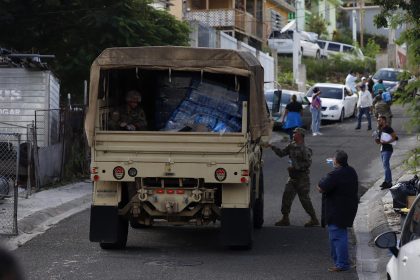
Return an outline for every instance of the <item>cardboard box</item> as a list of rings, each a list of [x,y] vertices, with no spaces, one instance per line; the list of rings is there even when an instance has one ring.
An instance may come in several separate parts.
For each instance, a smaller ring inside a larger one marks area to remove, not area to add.
[[[413,203],[416,198],[416,196],[407,196],[407,208],[410,209]]]

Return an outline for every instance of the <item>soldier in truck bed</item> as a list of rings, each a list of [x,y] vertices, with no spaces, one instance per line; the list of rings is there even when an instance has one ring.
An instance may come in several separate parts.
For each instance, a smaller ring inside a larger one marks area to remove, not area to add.
[[[319,225],[319,222],[316,216],[316,214],[309,196],[310,188],[309,168],[310,168],[312,161],[311,157],[312,155],[312,150],[304,145],[304,136],[305,130],[301,128],[296,128],[293,132],[293,140],[295,140],[282,149],[270,145],[273,151],[280,157],[289,156],[291,164],[288,168],[289,178],[286,184],[286,187],[283,194],[281,211],[284,217],[279,221],[274,224],[277,226],[286,226],[290,225],[289,215],[291,210],[292,203],[297,193],[302,205],[305,210],[309,215],[311,219],[305,224],[305,227],[310,227]]]
[[[125,98],[126,104],[120,107],[116,110],[111,113],[111,118],[109,122],[109,130],[115,130],[142,131],[147,130],[147,123],[146,116],[143,109],[140,105],[142,99],[141,95],[138,91],[134,90],[129,90],[126,94]]]

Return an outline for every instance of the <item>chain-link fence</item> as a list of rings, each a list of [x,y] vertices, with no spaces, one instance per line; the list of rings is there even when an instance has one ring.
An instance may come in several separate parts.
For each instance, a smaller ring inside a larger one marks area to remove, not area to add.
[[[16,235],[18,231],[17,224],[17,214],[18,192],[19,165],[20,155],[21,135],[14,133],[0,133],[0,234],[11,234]]]

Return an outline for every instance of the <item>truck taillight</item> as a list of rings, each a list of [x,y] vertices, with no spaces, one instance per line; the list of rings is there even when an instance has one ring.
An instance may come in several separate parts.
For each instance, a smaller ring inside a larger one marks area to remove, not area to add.
[[[158,194],[163,194],[164,192],[164,190],[162,189],[157,189],[155,192]]]
[[[241,170],[241,176],[249,176],[249,170]]]
[[[93,181],[99,181],[100,178],[99,175],[94,175],[93,177]]]
[[[91,170],[91,174],[97,174],[98,172],[97,167],[92,167]]]
[[[241,177],[240,181],[242,182],[240,183],[247,183],[248,182],[248,178],[246,177]]]
[[[176,190],[176,194],[183,194],[186,192],[183,190]]]
[[[175,191],[171,189],[169,189],[165,192],[168,194],[174,194]]]
[[[125,169],[123,167],[119,166],[118,166],[113,169],[113,174],[115,179],[120,180],[124,177],[125,173]]]

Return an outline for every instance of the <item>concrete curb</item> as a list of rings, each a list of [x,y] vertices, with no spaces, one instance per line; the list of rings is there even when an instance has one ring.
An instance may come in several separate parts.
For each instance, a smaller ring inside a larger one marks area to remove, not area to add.
[[[361,198],[353,229],[357,243],[356,249],[357,271],[360,280],[369,280],[386,279],[386,265],[390,257],[388,251],[376,248],[374,244],[374,238],[379,234],[386,231],[391,230],[388,219],[384,212],[389,211],[389,205],[385,209],[384,204],[392,203],[392,199],[389,190],[381,190],[380,186],[383,180],[381,177],[373,185]],[[405,172],[400,165],[392,171],[394,178],[402,178],[405,180],[404,176]]]
[[[53,226],[61,221],[90,207],[91,203],[91,187],[81,191],[79,189],[85,188],[84,183],[77,183],[38,193],[40,197],[35,196],[23,201],[22,203],[27,203],[32,206],[30,202],[31,199],[39,203],[43,204],[48,197],[46,193],[50,192],[49,196],[57,196],[61,195],[65,196],[64,198],[56,197],[56,199],[49,204],[40,205],[36,205],[36,210],[32,211],[25,210],[18,218],[18,236],[9,237],[5,242],[4,247],[14,250],[21,246],[35,237],[43,233]],[[71,193],[74,188],[78,191],[74,193]]]

